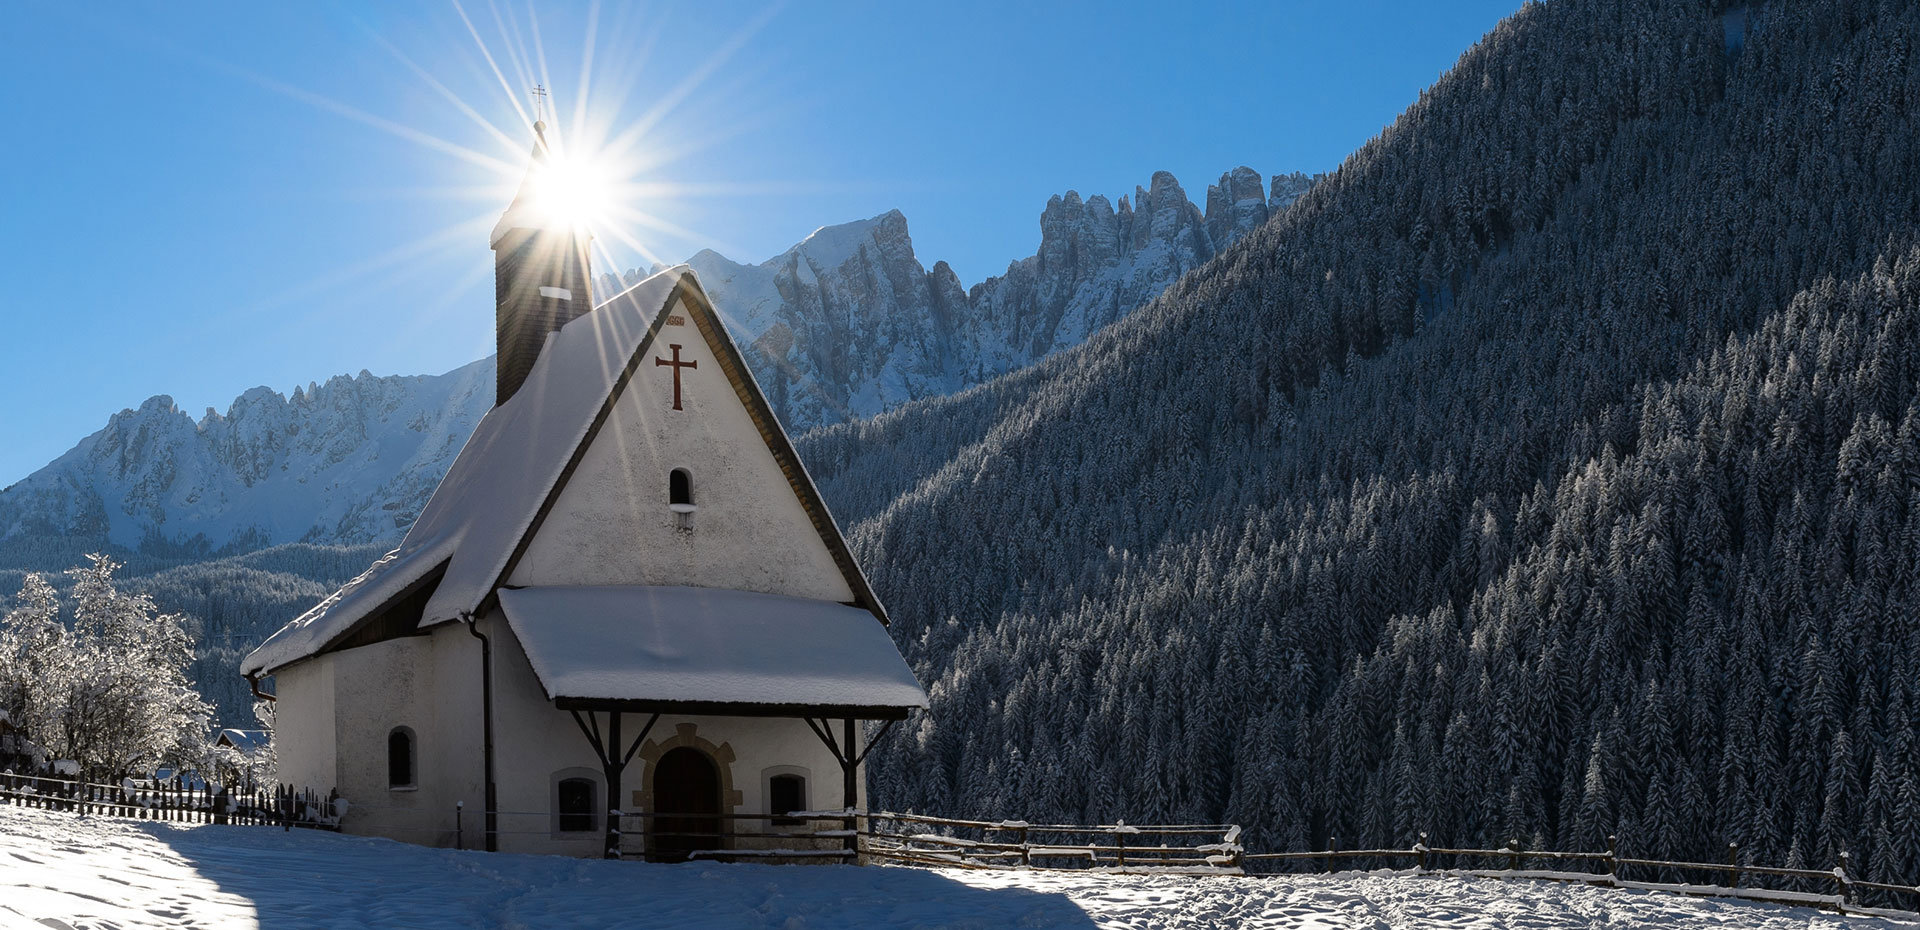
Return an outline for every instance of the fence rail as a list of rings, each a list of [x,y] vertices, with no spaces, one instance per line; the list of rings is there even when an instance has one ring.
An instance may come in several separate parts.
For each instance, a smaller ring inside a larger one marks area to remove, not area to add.
[[[881,861],[928,867],[979,869],[1095,870],[1131,873],[1242,874],[1265,865],[1333,871],[1388,868],[1410,876],[1471,876],[1558,881],[1831,908],[1837,912],[1913,917],[1920,913],[1920,886],[1853,878],[1847,852],[1826,870],[1741,863],[1738,845],[1729,843],[1727,861],[1710,863],[1625,856],[1612,836],[1604,852],[1525,849],[1515,840],[1500,848],[1430,846],[1424,833],[1408,848],[1340,849],[1335,841],[1322,850],[1250,852],[1241,844],[1241,829],[1231,824],[1080,825],[958,819],[904,812],[852,809],[765,814],[607,811],[619,824],[623,854],[657,859]],[[338,830],[343,807],[335,794],[282,786],[237,792],[179,778],[124,779],[119,785],[0,772],[0,803],[100,816]],[[476,845],[482,831],[466,829],[462,804],[441,833],[457,846]],[[501,818],[555,816],[548,811],[494,811]],[[552,829],[504,829],[499,835],[552,835]],[[1674,881],[1677,876],[1708,877],[1713,884]]]
[[[1842,913],[1893,914],[1911,917],[1920,907],[1920,886],[1868,881],[1852,877],[1849,854],[1842,851],[1829,869],[1793,868],[1750,864],[1739,861],[1739,844],[1728,843],[1728,860],[1714,863],[1620,856],[1616,837],[1608,837],[1608,849],[1603,852],[1528,850],[1512,839],[1504,848],[1429,847],[1423,833],[1418,844],[1406,849],[1329,850],[1243,854],[1243,863],[1323,860],[1327,871],[1334,871],[1335,859],[1371,859],[1385,863],[1411,863],[1413,874],[1455,874],[1571,881],[1614,887],[1651,889],[1706,896],[1721,896],[1788,904],[1825,906]],[[1599,871],[1576,871],[1527,869],[1528,863],[1582,861],[1595,863]],[[1725,878],[1725,884],[1697,884],[1662,881],[1676,873]],[[1748,875],[1788,880],[1799,887],[1760,887],[1747,884]],[[1468,866],[1472,860],[1492,860],[1494,868]],[[1876,901],[1864,901],[1860,891],[1882,892]],[[1624,869],[1649,870],[1636,877],[1622,875]],[[1831,886],[1830,895],[1812,890]],[[1885,907],[1889,900],[1905,907]]]
[[[51,776],[0,772],[0,803],[30,808],[66,811],[81,815],[196,823],[338,829],[337,794],[321,795],[312,789],[298,789],[291,786],[256,786],[249,790],[237,790],[181,776],[128,778],[114,784]]]
[[[1023,821],[968,820],[888,811],[855,812],[864,822],[862,852],[869,857],[917,864],[981,868],[1050,868],[1077,867],[1134,872],[1161,871],[1232,873],[1240,872],[1239,827],[1232,825],[1131,825],[1120,822],[1100,825],[1034,824]],[[1216,837],[1217,842],[1185,844],[1168,841],[1180,837]]]

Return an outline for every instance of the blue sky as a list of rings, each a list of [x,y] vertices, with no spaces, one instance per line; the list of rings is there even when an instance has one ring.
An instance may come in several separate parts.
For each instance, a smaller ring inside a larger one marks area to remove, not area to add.
[[[258,384],[282,390],[345,372],[440,373],[491,352],[491,268],[485,233],[511,193],[529,138],[514,104],[528,101],[512,48],[543,69],[563,130],[641,131],[620,172],[632,185],[621,236],[601,235],[599,265],[679,260],[704,247],[757,263],[822,226],[902,209],[923,263],[945,258],[970,285],[1037,247],[1039,209],[1056,192],[1128,194],[1158,169],[1174,171],[1196,203],[1223,171],[1244,163],[1265,174],[1328,171],[1407,106],[1517,1],[1306,3],[743,3],[663,4],[589,3],[77,4],[12,2],[0,68],[0,204],[6,337],[0,349],[0,486],[21,478],[147,396],[167,393],[194,416]]]

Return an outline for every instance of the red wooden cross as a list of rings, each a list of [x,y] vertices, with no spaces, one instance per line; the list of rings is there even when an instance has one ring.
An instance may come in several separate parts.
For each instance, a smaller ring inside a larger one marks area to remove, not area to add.
[[[679,356],[682,346],[678,344],[669,344],[672,352],[672,361],[657,356],[654,361],[657,367],[664,366],[673,368],[674,390],[673,410],[682,410],[681,385],[681,368],[697,368],[697,360],[682,361]]]

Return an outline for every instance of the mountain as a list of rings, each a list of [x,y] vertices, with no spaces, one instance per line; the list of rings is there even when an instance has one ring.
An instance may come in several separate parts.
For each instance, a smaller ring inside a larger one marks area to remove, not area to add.
[[[905,217],[895,210],[865,221],[821,228],[787,251],[757,265],[740,265],[708,249],[689,260],[720,307],[725,308],[769,401],[791,432],[871,416],[905,402],[948,394],[1020,367],[1084,340],[1090,333],[1115,321],[1296,201],[1315,179],[1299,173],[1274,177],[1270,197],[1258,172],[1240,166],[1209,187],[1203,214],[1169,172],[1155,172],[1148,186],[1114,204],[1099,194],[1084,200],[1073,190],[1051,199],[1040,216],[1041,243],[1037,254],[1009,264],[1007,272],[966,289],[944,261],[926,268],[915,255]],[[601,276],[598,289],[608,295],[639,280],[659,268]]]
[[[896,210],[866,221],[822,228],[783,254],[758,265],[740,265],[707,250],[689,260],[727,314],[777,412],[793,432],[961,389],[1070,344],[1124,314],[1297,198],[1313,179],[1299,174],[1275,177],[1271,207],[1256,172],[1244,167],[1223,176],[1202,215],[1169,173],[1157,172],[1150,190],[1136,190],[1141,216],[1135,221],[1124,196],[1116,214],[1101,196],[1082,202],[1074,192],[1052,199],[1042,215],[1042,251],[965,293],[944,262],[927,271],[915,256],[904,217]],[[233,554],[291,542],[351,544],[397,539],[411,523],[492,401],[493,359],[489,357],[440,376],[341,376],[282,395],[264,386],[246,391],[222,414],[210,408],[196,421],[162,394],[112,416],[105,427],[26,479],[0,491],[0,568],[64,569],[101,546],[179,561]]]
[[[1086,343],[983,386],[805,436],[799,446],[891,612],[895,637],[933,696],[932,710],[877,749],[871,779],[878,803],[893,808],[1068,822],[1233,822],[1264,848],[1404,847],[1426,832],[1434,844],[1603,849],[1670,859],[1725,857],[1826,869],[1850,851],[1850,873],[1911,883],[1920,868],[1920,444],[1920,152],[1912,144],[1920,101],[1920,9],[1909,3],[1531,2],[1478,43],[1403,115],[1288,210]]]
[[[71,545],[116,547],[185,556],[240,551],[293,541],[356,543],[397,537],[412,521],[492,400],[493,367],[491,357],[442,375],[406,377],[342,376],[283,395],[261,386],[236,397],[224,414],[209,408],[197,421],[162,394],[110,417],[106,426],[27,478],[0,493],[0,536],[15,554],[41,540],[65,558]]]
[[[244,392],[223,414],[210,409],[196,420],[163,395],[111,416],[105,427],[23,481],[0,491],[0,602],[18,589],[25,571],[58,573],[105,548],[124,561],[124,585],[153,595],[164,610],[187,612],[199,646],[194,676],[224,721],[250,721],[249,695],[233,671],[245,649],[357,572],[411,524],[492,399],[494,360],[490,357],[439,376],[341,376],[282,395],[264,387]],[[793,428],[968,387],[1011,365],[1067,344],[1142,301],[1297,198],[1314,180],[1299,174],[1274,178],[1271,202],[1260,193],[1260,176],[1242,167],[1223,177],[1203,215],[1164,171],[1136,198],[1152,221],[1133,223],[1124,197],[1118,213],[1071,193],[1051,200],[1042,218],[1043,251],[964,294],[943,262],[928,273],[914,255],[905,220],[897,211],[863,222],[822,228],[781,256],[756,266],[739,265],[709,251],[691,259],[744,340],[759,378]],[[1091,237],[1104,243],[1098,251],[1080,244]]]

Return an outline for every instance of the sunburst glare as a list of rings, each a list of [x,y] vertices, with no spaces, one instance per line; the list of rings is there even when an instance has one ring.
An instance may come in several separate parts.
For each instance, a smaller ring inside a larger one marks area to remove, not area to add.
[[[615,217],[621,207],[625,186],[616,167],[587,153],[570,153],[563,155],[556,152],[532,166],[527,180],[532,201],[528,206],[548,224],[566,225],[591,233],[604,229]]]

